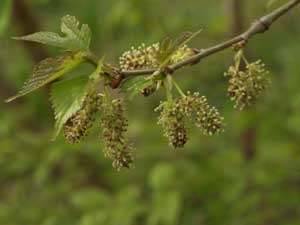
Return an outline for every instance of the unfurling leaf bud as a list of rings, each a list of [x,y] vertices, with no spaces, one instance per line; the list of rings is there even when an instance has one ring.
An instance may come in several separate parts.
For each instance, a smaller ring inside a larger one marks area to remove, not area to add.
[[[137,48],[137,49],[133,47],[128,51],[123,54],[119,59],[120,67],[123,70],[127,70],[148,69],[155,68],[159,67],[158,54],[158,53],[160,49],[160,45],[159,43],[155,43],[155,44],[149,46],[145,46],[145,44],[143,44]],[[176,63],[183,60],[184,59],[195,54],[196,53],[192,50],[194,49],[189,48],[185,45],[184,45],[175,52],[171,58],[171,63]]]
[[[66,141],[71,144],[75,144],[79,142],[83,137],[87,136],[89,130],[92,126],[94,121],[93,115],[97,112],[98,107],[100,103],[101,99],[97,94],[93,93],[87,95],[80,110],[79,110],[68,120],[64,126],[64,133]]]
[[[101,120],[102,134],[104,140],[105,148],[104,150],[105,156],[113,159],[113,166],[119,169],[124,168],[130,168],[133,162],[132,147],[127,142],[125,138],[125,133],[127,129],[128,124],[124,114],[125,110],[123,104],[123,100],[119,99],[115,99],[111,101],[105,99],[102,105],[102,116]]]
[[[269,77],[269,72],[265,69],[265,65],[259,60],[252,63],[247,63],[245,71],[240,71],[238,66],[231,66],[226,74],[224,75],[229,77],[228,95],[231,100],[235,102],[235,107],[241,110],[248,106],[251,106],[263,93],[267,87],[270,82]]]

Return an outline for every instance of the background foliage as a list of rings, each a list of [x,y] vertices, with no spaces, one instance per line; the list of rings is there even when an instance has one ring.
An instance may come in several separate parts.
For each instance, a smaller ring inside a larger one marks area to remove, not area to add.
[[[227,51],[209,58],[199,65],[179,72],[176,76],[184,88],[205,93],[224,114],[228,125],[225,134],[209,138],[203,137],[198,130],[191,131],[192,137],[184,151],[175,151],[168,147],[153,110],[164,96],[163,92],[147,99],[136,97],[128,106],[130,134],[138,149],[135,170],[116,172],[102,153],[102,143],[97,134],[90,137],[82,144],[73,146],[67,145],[61,136],[56,142],[51,142],[54,123],[46,89],[27,96],[9,105],[0,102],[0,224],[7,225],[62,225],[99,225],[138,225],[142,224],[157,225],[199,225],[234,224],[249,225],[276,224],[295,225],[300,224],[300,115],[300,70],[298,59],[300,30],[298,25],[299,7],[289,14],[272,28],[271,32],[253,40],[248,47],[251,58],[262,58],[272,73],[272,84],[266,96],[253,108],[244,112],[236,112],[226,96],[226,80],[222,74],[232,62],[232,52]],[[193,0],[182,1],[176,0],[126,0],[120,1],[88,0],[83,4],[81,0],[27,0],[25,5],[35,24],[26,24],[26,17],[18,17],[24,12],[15,6],[1,4],[0,27],[0,95],[3,100],[15,92],[29,75],[33,65],[41,56],[58,54],[59,50],[11,41],[10,36],[19,36],[32,32],[27,29],[56,30],[61,16],[68,14],[75,15],[81,21],[90,25],[93,33],[92,47],[117,64],[117,57],[131,46],[144,42],[148,44],[158,41],[167,34],[177,34],[187,30],[205,30],[191,43],[198,47],[205,47],[230,37],[232,28],[230,1],[222,0],[201,1]],[[244,1],[243,15],[246,26],[255,18],[265,13],[268,1]],[[81,67],[82,74],[90,72],[91,67]],[[285,1],[274,1],[272,8]]]

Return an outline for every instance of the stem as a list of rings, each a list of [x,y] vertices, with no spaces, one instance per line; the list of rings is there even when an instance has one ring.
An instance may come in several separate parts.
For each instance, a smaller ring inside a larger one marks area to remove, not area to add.
[[[244,52],[242,55],[242,58],[246,65],[249,65],[249,63],[246,57],[245,56]]]
[[[172,78],[170,75],[167,75],[165,79],[166,90],[167,98],[168,102],[171,102],[173,98],[172,95],[172,87],[173,83]]]
[[[98,62],[99,62],[98,58],[93,52],[89,51],[90,52],[86,52],[85,57],[88,61],[90,63],[96,67],[98,66]]]

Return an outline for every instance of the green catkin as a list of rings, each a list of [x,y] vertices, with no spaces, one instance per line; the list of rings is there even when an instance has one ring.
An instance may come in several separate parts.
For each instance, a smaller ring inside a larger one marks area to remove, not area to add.
[[[88,132],[88,130],[91,125],[91,119],[86,111],[87,110],[82,109],[77,112],[68,120],[64,126],[64,134],[66,141],[70,144],[75,144],[80,142],[82,138],[86,136]]]
[[[195,125],[200,128],[203,134],[211,136],[211,135],[218,134],[224,131],[224,118],[220,116],[219,112],[216,108],[209,105],[205,96],[200,96],[199,93],[193,93],[188,92],[184,97],[172,100],[171,102],[162,102],[156,110],[161,112],[159,117],[158,124],[162,125],[164,132],[164,136],[168,138],[169,144],[175,148],[183,148],[187,141],[187,132],[186,125],[188,121],[194,121]]]
[[[235,108],[242,110],[246,107],[250,106],[263,94],[267,87],[270,82],[269,76],[269,72],[265,69],[265,65],[259,60],[252,63],[247,63],[245,71],[241,71],[235,66],[231,66],[225,74],[226,77],[229,77],[228,94],[231,100],[235,102]]]
[[[205,136],[206,135],[212,136],[212,135],[221,133],[224,129],[224,124],[223,122],[224,118],[220,116],[220,114],[216,108],[209,105],[205,103],[203,106],[198,108],[197,113],[196,122],[196,126],[200,128]]]
[[[101,122],[102,132],[102,136],[104,140],[105,147],[104,152],[105,156],[113,159],[113,166],[119,170],[122,168],[130,168],[133,162],[132,145],[128,144],[125,138],[125,134],[127,130],[128,122],[124,115],[125,111],[123,104],[123,99],[115,99],[111,101],[106,99],[102,105],[102,115]]]
[[[180,104],[178,104],[174,101],[170,102],[164,102],[155,110],[157,111],[161,111],[159,118],[158,124],[162,125],[164,130],[164,136],[168,138],[169,142],[169,144],[175,148],[183,148],[187,141],[187,131],[185,123],[185,117],[184,113],[181,109]]]
[[[95,93],[92,93],[87,95],[80,110],[79,110],[68,120],[64,126],[64,135],[67,142],[71,144],[75,144],[81,141],[83,137],[87,136],[89,130],[92,126],[94,121],[93,115],[97,112],[99,104],[101,104],[100,101],[101,98]]]
[[[193,93],[188,92],[186,96],[179,100],[181,105],[182,110],[185,112],[186,116],[190,118],[194,117],[196,122],[195,125],[200,128],[203,134],[212,136],[210,135],[218,134],[224,131],[224,118],[220,116],[219,112],[216,108],[209,105],[206,97],[204,96],[200,96],[199,93]]]

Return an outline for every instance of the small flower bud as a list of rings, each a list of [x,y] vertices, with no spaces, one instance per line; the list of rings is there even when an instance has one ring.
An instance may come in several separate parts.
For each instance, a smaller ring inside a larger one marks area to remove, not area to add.
[[[145,96],[143,97],[148,97],[152,95],[157,89],[157,83],[155,82],[154,84],[141,90],[141,95]]]

